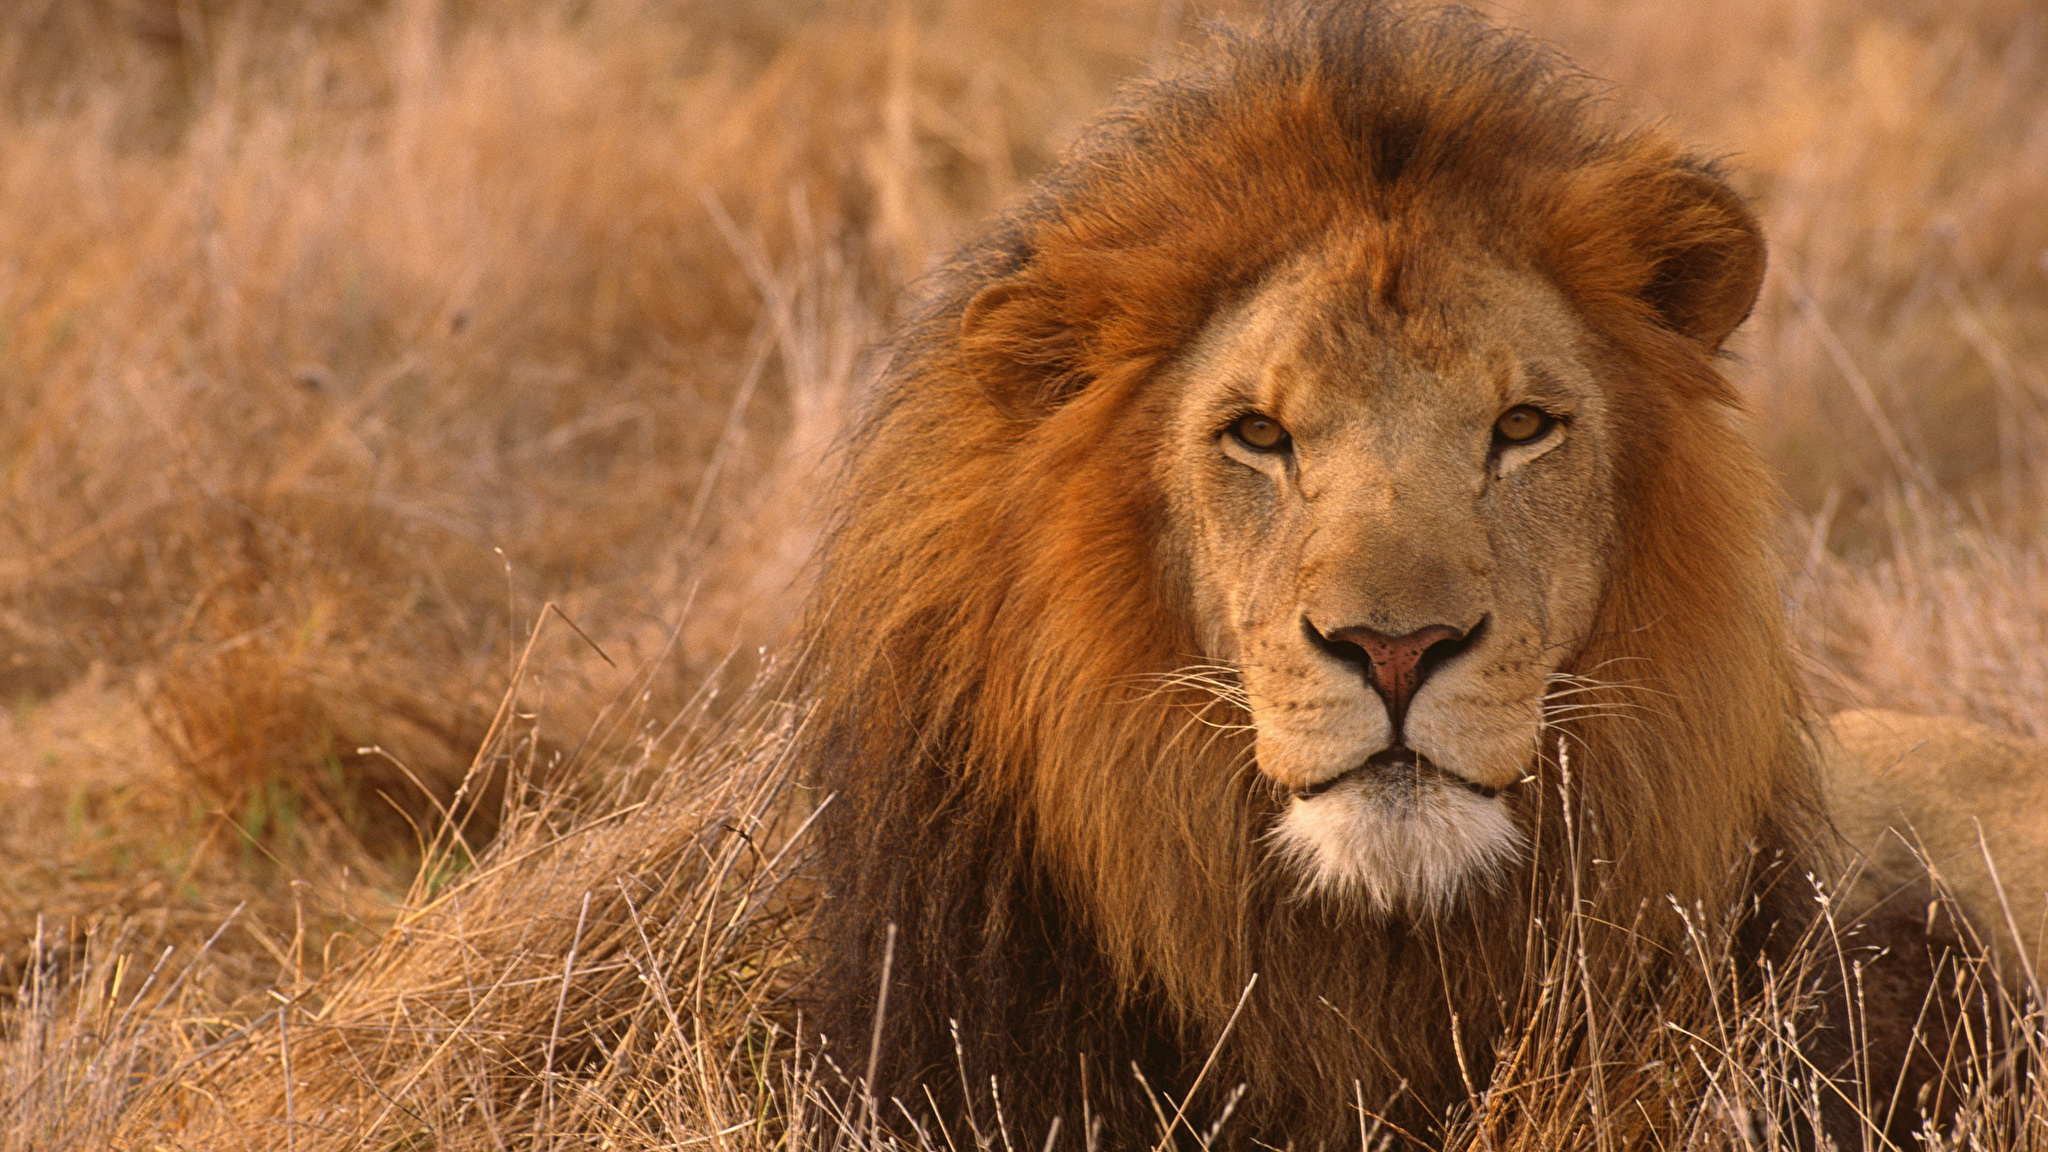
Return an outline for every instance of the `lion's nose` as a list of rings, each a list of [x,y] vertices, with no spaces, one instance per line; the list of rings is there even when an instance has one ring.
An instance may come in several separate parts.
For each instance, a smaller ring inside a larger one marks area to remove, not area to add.
[[[1385,702],[1394,732],[1399,736],[1408,707],[1417,691],[1434,669],[1466,648],[1480,626],[1465,629],[1439,624],[1427,626],[1400,636],[1390,636],[1370,628],[1358,626],[1336,629],[1318,636],[1325,650],[1350,663],[1362,665],[1370,684]]]

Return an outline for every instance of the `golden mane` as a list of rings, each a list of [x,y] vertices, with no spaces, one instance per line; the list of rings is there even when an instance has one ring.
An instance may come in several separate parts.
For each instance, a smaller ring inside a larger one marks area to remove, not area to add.
[[[1738,401],[1715,356],[1756,295],[1764,258],[1754,219],[1714,172],[1658,130],[1615,126],[1591,86],[1533,44],[1457,12],[1410,14],[1357,3],[1301,9],[1249,31],[1229,31],[1167,75],[1130,86],[1028,196],[934,276],[851,445],[848,478],[809,619],[818,712],[807,756],[825,791],[817,1018],[846,1074],[949,1117],[978,1106],[993,1075],[1018,1131],[1080,1121],[1082,1093],[1127,1144],[1158,1134],[1130,1067],[1179,1100],[1254,972],[1260,984],[1194,1107],[1214,1110],[1231,1084],[1250,1083],[1232,1128],[1303,1147],[1356,1134],[1352,1080],[1374,1105],[1406,1089],[1426,1127],[1470,1076],[1445,1040],[1453,1019],[1480,1058],[1520,995],[1531,918],[1558,910],[1574,868],[1596,887],[1601,914],[1659,940],[1679,930],[1668,905],[1733,908],[1774,862],[1803,862],[1824,828],[1769,538],[1777,497],[1763,466],[1727,419]],[[1162,551],[1157,372],[1226,304],[1336,230],[1380,237],[1375,276],[1398,276],[1402,251],[1454,234],[1548,278],[1595,337],[1587,353],[1627,434],[1615,447],[1624,554],[1613,559],[1596,632],[1567,666],[1642,706],[1563,725],[1580,833],[1567,854],[1556,756],[1530,764],[1540,786],[1519,790],[1539,847],[1518,882],[1429,923],[1381,922],[1296,893],[1260,842],[1280,800],[1251,773],[1244,715],[1174,673],[1200,660],[1183,586]],[[878,1065],[866,1068],[889,923],[897,926]]]

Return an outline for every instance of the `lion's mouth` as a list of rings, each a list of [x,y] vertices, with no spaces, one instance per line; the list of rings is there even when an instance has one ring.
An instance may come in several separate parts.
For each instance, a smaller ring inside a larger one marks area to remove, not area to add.
[[[1389,781],[1411,780],[1418,785],[1426,782],[1460,786],[1486,799],[1493,799],[1499,795],[1499,789],[1474,782],[1440,767],[1420,753],[1406,747],[1394,746],[1375,754],[1359,766],[1308,787],[1294,790],[1294,798],[1306,800],[1323,794],[1347,781],[1376,776]]]

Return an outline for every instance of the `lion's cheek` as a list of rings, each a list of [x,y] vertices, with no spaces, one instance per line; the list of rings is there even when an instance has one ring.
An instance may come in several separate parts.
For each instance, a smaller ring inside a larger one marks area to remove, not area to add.
[[[1255,753],[1258,770],[1270,780],[1288,789],[1303,789],[1357,766],[1370,752],[1386,746],[1392,740],[1384,709],[1359,707],[1353,700],[1296,702],[1263,701],[1253,692],[1251,709],[1256,730]]]
[[[1508,788],[1524,778],[1534,757],[1541,726],[1541,678],[1536,676],[1528,691],[1503,699],[1474,699],[1461,694],[1423,695],[1409,714],[1405,727],[1405,743],[1440,767],[1478,785],[1496,790]]]

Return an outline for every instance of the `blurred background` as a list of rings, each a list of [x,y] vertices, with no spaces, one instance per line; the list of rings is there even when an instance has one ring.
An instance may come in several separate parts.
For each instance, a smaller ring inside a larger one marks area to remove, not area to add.
[[[0,980],[16,980],[29,947],[118,922],[139,944],[205,935],[239,902],[249,909],[217,952],[256,984],[275,973],[284,934],[376,928],[418,863],[418,834],[456,794],[516,677],[518,735],[489,754],[561,785],[752,671],[787,638],[819,519],[831,448],[911,281],[1049,161],[1114,88],[1231,6],[1193,0],[12,0],[0,20]],[[1966,714],[2023,734],[2048,732],[2048,11],[2028,0],[1521,0],[1482,8],[1557,45],[1630,107],[1724,158],[1765,219],[1773,265],[1759,310],[1732,346],[1759,442],[1784,482],[1788,588],[1818,701]],[[494,806],[475,802],[510,765],[485,763],[462,798],[484,838]]]

